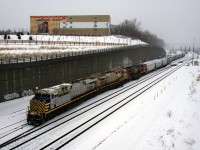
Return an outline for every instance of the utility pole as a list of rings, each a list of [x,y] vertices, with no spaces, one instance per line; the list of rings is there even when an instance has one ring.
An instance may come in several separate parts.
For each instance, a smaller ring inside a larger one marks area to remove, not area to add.
[[[195,38],[193,38],[193,56],[192,65],[194,65],[194,46]]]

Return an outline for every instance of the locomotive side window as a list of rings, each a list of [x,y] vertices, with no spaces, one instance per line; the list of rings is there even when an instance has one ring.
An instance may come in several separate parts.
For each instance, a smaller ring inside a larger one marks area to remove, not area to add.
[[[48,94],[42,94],[42,98],[50,98],[50,95]]]
[[[64,87],[63,86],[62,91],[64,91]]]

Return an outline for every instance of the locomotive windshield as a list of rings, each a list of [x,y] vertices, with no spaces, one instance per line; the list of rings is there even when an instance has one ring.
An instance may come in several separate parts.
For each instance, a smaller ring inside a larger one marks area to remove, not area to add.
[[[50,99],[50,95],[48,94],[44,94],[36,93],[35,96],[36,99]]]

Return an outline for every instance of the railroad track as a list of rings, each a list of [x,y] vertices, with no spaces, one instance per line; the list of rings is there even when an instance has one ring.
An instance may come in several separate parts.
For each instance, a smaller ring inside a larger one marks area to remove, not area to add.
[[[14,132],[18,131],[24,127],[29,125],[26,123],[24,124],[23,124],[19,126],[13,128],[7,131],[0,133],[0,139],[4,138],[5,137],[14,133]],[[20,121],[11,125],[7,126],[3,128],[0,129],[2,130],[16,124],[21,122],[26,121],[26,119],[21,121]]]
[[[9,149],[12,149],[21,148],[19,147],[39,137],[64,124],[76,118],[90,110],[93,109],[98,106],[101,105],[109,100],[110,100],[124,92],[131,89],[145,81],[148,80],[154,76],[155,76],[166,70],[167,69],[163,69],[161,72],[157,73],[154,74],[142,80],[137,81],[137,82],[115,92],[107,96],[106,97],[110,97],[104,101],[105,97],[101,99],[86,106],[67,115],[60,118],[60,120],[68,117],[72,114],[71,118],[70,118],[66,120],[61,123],[59,122],[59,124],[55,124],[58,120],[56,120],[48,124],[48,122],[46,125],[36,128],[35,128],[12,139],[0,145],[0,149],[1,148],[9,144],[16,142],[13,146],[9,147]],[[77,137],[102,120],[109,116],[116,111],[128,103],[120,104],[123,102],[129,97],[131,96],[129,95],[128,97],[113,105],[92,118],[88,120],[82,124],[71,130],[70,131],[59,138],[50,143],[45,146],[43,146],[43,149],[49,147],[49,146],[70,134],[73,133],[85,125],[89,122],[107,112],[115,107],[117,107],[112,111],[81,132],[69,140],[68,139],[68,143]],[[141,90],[144,89],[148,90],[147,86],[145,86],[141,89],[132,94],[135,94],[140,91],[142,91],[137,96],[144,92],[144,91]],[[26,140],[21,140],[22,139],[26,137],[28,137],[29,134],[33,134],[38,131],[39,131],[39,133],[35,135],[33,135],[27,139]],[[158,79],[151,83],[151,86],[148,86],[149,88],[154,85],[153,84],[161,81],[159,77]],[[167,77],[166,73],[165,75],[163,75],[162,79]],[[81,112],[77,115],[75,115],[76,112]],[[180,66],[179,65],[176,69],[172,69],[175,70],[178,68],[180,68]],[[50,127],[45,129],[44,131],[44,127]],[[83,110],[86,108],[88,108],[87,110]],[[61,147],[64,146],[62,143]],[[137,97],[134,97],[132,100]],[[120,105],[121,104],[120,108],[118,105]],[[172,67],[168,67],[168,69],[170,68]],[[169,73],[173,73],[172,71]],[[52,125],[54,123],[53,128]],[[94,106],[92,105],[97,104]],[[20,141],[22,142],[17,142]],[[67,144],[66,142],[65,145]],[[114,93],[114,97],[113,95]]]
[[[21,109],[13,112],[9,114],[9,115],[18,113],[19,112],[23,111],[22,113],[26,112],[26,109],[26,108],[22,109]],[[24,111],[24,110],[25,110],[25,111]]]
[[[14,123],[8,125],[1,128],[0,129],[0,139],[1,139],[14,133],[15,132],[16,132],[27,126],[28,126],[26,122],[26,119],[24,119],[19,121],[18,121]],[[14,117],[17,115],[20,115],[26,113],[26,109],[22,109],[18,110],[8,114],[10,116],[13,118]],[[25,122],[26,123],[22,124],[21,123]],[[17,126],[17,124],[20,124],[20,125]]]

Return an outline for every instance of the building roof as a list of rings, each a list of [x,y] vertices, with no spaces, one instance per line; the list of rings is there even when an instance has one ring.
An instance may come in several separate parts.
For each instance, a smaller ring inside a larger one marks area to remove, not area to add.
[[[88,17],[92,16],[90,17],[95,16],[93,17],[98,16],[102,16],[107,17],[105,16],[110,17],[110,15],[68,15],[58,16],[54,15],[56,16],[30,16],[30,18],[58,18],[71,17]]]

